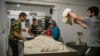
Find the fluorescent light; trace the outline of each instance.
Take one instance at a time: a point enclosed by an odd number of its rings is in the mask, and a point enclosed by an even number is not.
[[[20,7],[20,4],[17,4],[17,7]]]

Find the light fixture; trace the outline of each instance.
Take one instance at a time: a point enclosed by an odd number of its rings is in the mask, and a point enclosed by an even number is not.
[[[20,7],[20,4],[17,4],[17,7]]]

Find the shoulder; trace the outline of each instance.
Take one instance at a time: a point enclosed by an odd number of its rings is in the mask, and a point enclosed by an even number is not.
[[[83,17],[83,20],[87,20],[91,18],[89,17]]]
[[[18,20],[14,20],[11,25],[15,25],[19,24]]]
[[[32,23],[31,26],[31,27],[35,27]]]
[[[59,29],[59,27],[57,26],[54,28]]]
[[[17,24],[21,22],[18,20],[14,20],[14,22],[12,23]]]
[[[91,17],[83,17],[83,22],[87,24],[90,20],[91,22]]]
[[[57,25],[54,29],[55,30],[59,31],[59,29]]]
[[[91,18],[98,20],[99,22],[100,20],[100,18],[97,16],[95,16]]]

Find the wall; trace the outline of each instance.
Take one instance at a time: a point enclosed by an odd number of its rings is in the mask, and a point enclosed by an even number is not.
[[[70,0],[23,0],[25,1],[21,0],[5,0],[8,2],[12,2],[25,3],[32,4],[36,4],[49,5],[54,5],[56,3],[68,4],[79,5],[83,5],[90,6],[94,5],[99,6],[100,4],[100,0],[74,0],[76,1]]]
[[[74,24],[72,26],[62,23],[61,17],[62,18],[61,16],[64,9],[68,7],[72,9],[74,11],[79,15],[86,16],[86,11],[88,7],[93,6],[98,6],[100,8],[99,4],[100,5],[99,1],[100,3],[100,0],[74,0],[76,1],[70,0],[24,0],[26,1],[21,0],[17,1],[19,0],[7,0],[5,1],[12,2],[17,2],[21,3],[36,4],[47,5],[51,5],[55,6],[53,11],[55,12],[53,13],[52,17],[57,23],[61,31],[61,37],[63,38],[64,42],[68,42],[72,41],[76,42],[78,40],[76,40],[78,36],[77,35],[76,33],[81,31],[84,29],[78,25]],[[84,37],[82,39],[83,42],[86,42],[86,40],[88,37],[87,30],[85,30],[84,33]]]
[[[7,40],[8,36],[8,32],[7,21],[5,14],[6,15],[5,11],[6,13],[5,6],[5,0],[0,0],[0,56],[6,56],[7,51],[7,47],[8,43]]]
[[[7,10],[14,10],[27,11],[37,12],[41,12],[46,13],[46,16],[50,16],[50,8],[54,7],[52,6],[41,5],[37,5],[33,4],[35,5],[27,4],[20,4],[20,7],[17,7],[17,3],[7,3]]]

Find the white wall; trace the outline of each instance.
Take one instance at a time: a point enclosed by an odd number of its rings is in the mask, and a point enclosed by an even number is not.
[[[64,42],[68,42],[73,41],[75,42],[77,37],[77,34],[75,33],[82,31],[82,28],[79,26],[75,24],[72,25],[72,26],[62,23],[61,16],[64,9],[68,7],[70,8],[78,14],[84,16],[86,16],[86,11],[88,8],[88,7],[92,6],[96,6],[100,8],[99,4],[100,6],[100,0],[74,0],[76,1],[72,0],[29,0],[31,1],[27,0],[23,1],[24,0],[7,0],[5,1],[12,2],[20,2],[18,3],[22,2],[21,3],[36,4],[49,5],[54,5],[55,7],[54,8],[54,12],[52,17],[57,23],[61,31],[61,37],[63,38]],[[86,39],[88,35],[87,32],[87,30],[85,30],[84,35],[85,35],[82,39],[83,42],[86,42]]]
[[[54,5],[56,3],[68,4],[81,5],[89,5],[87,6],[97,5],[98,7],[100,4],[100,0],[74,0],[76,1],[70,0],[23,0],[25,1],[21,0],[5,0],[9,2],[13,2],[26,3],[33,4],[37,4],[50,5]],[[98,4],[99,4],[99,5],[98,5]]]
[[[35,5],[27,4],[20,4],[20,7],[17,7],[17,3],[7,3],[7,9],[9,10],[13,10],[26,11],[38,12],[42,12],[46,14],[46,16],[50,16],[50,8],[54,7],[52,6],[41,5],[37,5],[33,4]]]

